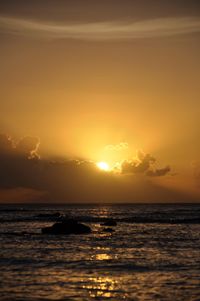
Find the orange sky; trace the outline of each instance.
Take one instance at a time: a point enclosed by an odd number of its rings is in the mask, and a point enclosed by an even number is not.
[[[108,192],[98,198],[94,191],[82,186],[85,196],[79,201],[90,201],[95,199],[99,201],[152,201],[200,201],[200,143],[199,139],[200,93],[199,79],[200,75],[200,1],[156,1],[151,0],[131,1],[77,1],[17,1],[9,0],[0,2],[0,102],[0,133],[11,135],[15,145],[22,136],[40,137],[39,155],[41,161],[49,159],[60,160],[78,159],[94,162],[105,161],[112,167],[117,163],[120,167],[124,159],[137,165],[141,163],[137,156],[139,150],[157,159],[140,176],[134,169],[127,174],[105,174],[103,180],[96,179],[95,186],[98,191],[104,184]],[[13,192],[30,189],[27,199],[42,199],[43,193],[49,194],[48,185],[55,181],[52,171],[52,180],[41,177],[46,184],[42,185],[24,182],[18,183],[12,180],[12,186],[9,181],[0,183],[0,201],[12,200]],[[55,184],[55,193],[50,192],[64,201],[80,200],[78,195],[64,193],[65,181],[69,180],[68,175],[61,186]],[[171,170],[160,176],[148,176],[149,169],[155,171],[164,168],[169,165]],[[6,196],[5,188],[9,190],[10,197]],[[116,186],[121,187],[121,196]],[[2,171],[1,180],[6,171]],[[31,194],[33,188],[37,193]]]

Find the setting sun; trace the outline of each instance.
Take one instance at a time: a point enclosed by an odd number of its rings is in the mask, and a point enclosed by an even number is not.
[[[98,168],[104,171],[109,171],[109,169],[110,169],[108,164],[105,162],[98,162],[97,165]]]

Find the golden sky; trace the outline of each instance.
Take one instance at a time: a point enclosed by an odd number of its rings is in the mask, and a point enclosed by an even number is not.
[[[120,1],[116,0],[98,1],[85,0],[53,1],[8,0],[0,2],[0,130],[0,161],[1,165],[0,184],[0,202],[21,200],[58,201],[133,202],[159,202],[200,201],[200,122],[200,4],[198,0],[175,1],[153,0]],[[110,169],[104,172],[97,167],[96,162],[106,162]],[[23,177],[16,179],[22,172],[30,175],[29,180]],[[81,193],[77,195],[77,185]],[[51,170],[47,176],[46,169]],[[24,152],[23,143],[27,146]]]

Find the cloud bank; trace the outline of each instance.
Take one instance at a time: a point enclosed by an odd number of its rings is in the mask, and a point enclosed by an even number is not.
[[[77,22],[71,23],[56,23],[10,17],[0,16],[0,32],[15,35],[22,35],[32,37],[44,38],[61,39],[97,40],[110,40],[133,39],[164,37],[185,34],[196,33],[200,32],[200,19],[196,17],[172,17],[158,18],[146,20],[134,21],[130,20],[126,21],[98,22],[84,23]]]
[[[162,169],[158,170],[152,169],[155,159],[151,155],[138,152],[136,161],[123,161],[121,173],[115,171],[106,173],[101,171],[97,168],[96,163],[85,160],[73,160],[69,159],[57,161],[49,160],[39,157],[39,150],[40,140],[36,137],[25,136],[16,142],[10,137],[0,133],[0,201],[9,199],[14,200],[36,199],[43,201],[54,201],[83,202],[104,201],[108,202],[133,200],[137,201],[141,199],[141,194],[144,190],[141,185],[147,186],[152,189],[153,184],[147,181],[153,176],[163,176],[170,170]],[[154,197],[161,188],[156,187]],[[142,196],[144,202],[146,196]],[[130,183],[126,180],[130,178]],[[139,174],[143,176],[136,176]]]
[[[121,168],[121,172],[125,174],[143,174],[150,177],[160,177],[164,176],[170,172],[171,170],[170,166],[167,166],[162,168],[156,169],[154,163],[155,165],[156,160],[152,155],[148,154],[144,154],[143,152],[139,151],[138,150],[137,157],[135,160],[127,161],[126,160],[122,163]]]

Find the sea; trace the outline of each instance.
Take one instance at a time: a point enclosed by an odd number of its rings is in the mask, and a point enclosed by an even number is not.
[[[167,300],[171,301],[186,300],[200,300],[200,204],[128,204],[112,205],[108,204],[96,205],[46,205],[0,205],[0,301],[7,301],[66,300],[70,301],[95,300],[111,300],[115,301],[132,300]],[[91,227],[92,231],[90,234],[78,234],[64,235],[42,234],[41,229],[46,226],[51,226],[56,222],[68,217],[73,218]],[[112,218],[118,225],[110,226],[111,230],[105,230],[106,226],[102,224]]]

